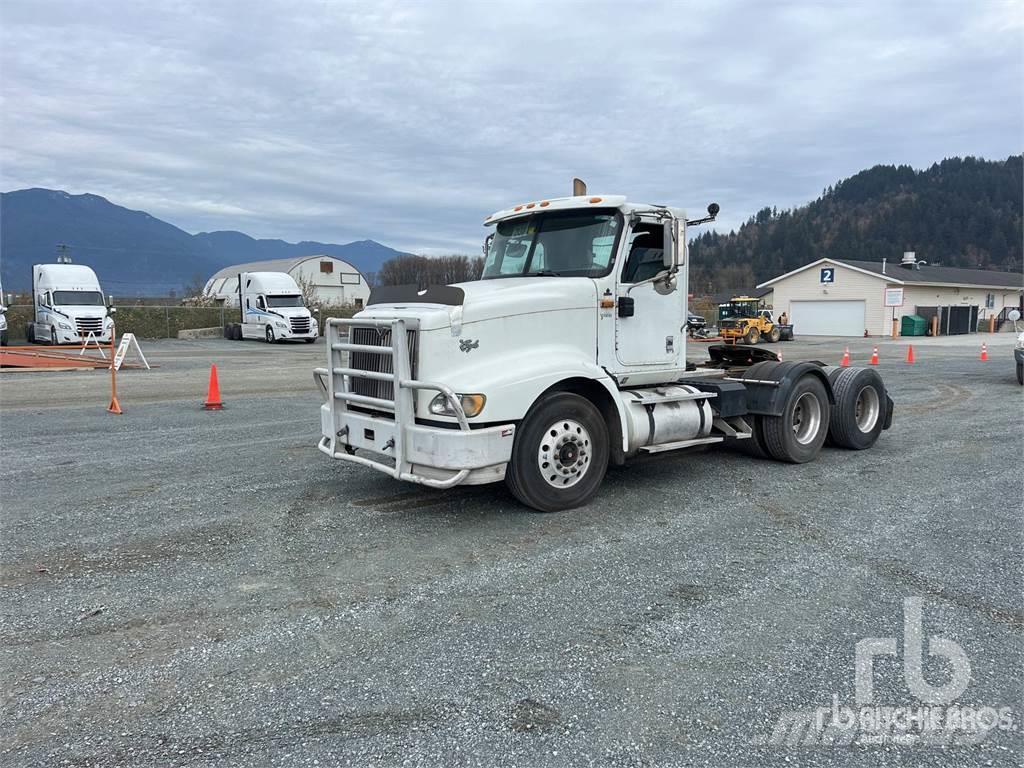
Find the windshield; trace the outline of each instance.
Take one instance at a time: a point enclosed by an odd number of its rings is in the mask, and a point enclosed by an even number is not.
[[[613,209],[596,210],[559,212],[536,214],[532,217],[499,222],[489,247],[482,275],[482,279],[534,275],[599,277],[608,273],[620,229],[620,215]]]
[[[52,301],[55,306],[104,306],[104,298],[101,292],[95,291],[54,291],[52,295]]]
[[[749,303],[731,303],[719,305],[719,315],[722,320],[741,318],[754,318],[757,314],[757,310],[756,305]]]
[[[299,307],[304,306],[303,300],[301,295],[286,295],[282,296],[266,296],[267,306],[271,308],[292,307]]]

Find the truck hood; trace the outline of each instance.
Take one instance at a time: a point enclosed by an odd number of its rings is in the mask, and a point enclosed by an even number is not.
[[[432,303],[400,302],[372,305],[355,317],[418,319],[421,330],[434,330],[448,327],[519,315],[561,311],[584,308],[597,308],[597,289],[593,279],[582,277],[524,277],[485,280],[453,284],[464,292],[464,298],[461,307]]]

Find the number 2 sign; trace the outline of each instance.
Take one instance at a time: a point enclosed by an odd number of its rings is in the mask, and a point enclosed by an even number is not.
[[[823,284],[831,284],[835,282],[835,267],[823,267],[820,271],[820,282]]]

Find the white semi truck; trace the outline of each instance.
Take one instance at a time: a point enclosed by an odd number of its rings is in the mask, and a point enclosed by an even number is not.
[[[313,343],[319,335],[319,325],[309,309],[305,306],[301,290],[289,274],[281,272],[241,272],[238,279],[240,318],[238,323],[229,323],[225,328],[225,337],[233,340],[254,339],[263,339],[269,343],[293,339]]]
[[[112,314],[115,310],[108,306],[96,275],[90,267],[78,264],[38,264],[32,267],[33,318],[26,326],[26,338],[29,343],[53,344],[80,343],[94,339],[102,343],[109,343],[114,325]]]
[[[0,346],[7,346],[8,342],[8,327],[6,315],[7,308],[2,288],[2,284],[0,284]]]
[[[327,366],[314,372],[324,395],[319,449],[332,458],[373,468],[400,479],[439,488],[504,481],[521,502],[540,511],[562,510],[585,503],[596,493],[609,465],[621,465],[635,455],[727,443],[756,456],[797,463],[814,460],[826,439],[851,450],[871,447],[892,421],[893,403],[875,369],[829,368],[814,362],[780,361],[775,353],[758,347],[717,345],[709,348],[709,360],[699,366],[687,361],[687,227],[713,220],[719,207],[710,204],[707,217],[688,222],[683,210],[631,202],[622,196],[587,196],[584,186],[571,197],[533,201],[491,214],[484,222],[495,230],[486,240],[483,279],[449,286],[374,288],[366,309],[350,319],[327,319]]]

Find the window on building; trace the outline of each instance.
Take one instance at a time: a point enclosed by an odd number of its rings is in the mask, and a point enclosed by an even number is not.
[[[364,305],[363,299],[361,298],[357,298],[354,300],[355,306],[358,309],[362,309]]]
[[[346,285],[359,285],[360,281],[360,276],[358,273],[342,272],[340,275],[341,284]]]
[[[324,274],[333,274],[333,262],[329,261],[320,261],[320,272]]]
[[[985,306],[990,309],[995,307],[995,295],[989,292],[986,296]]]

